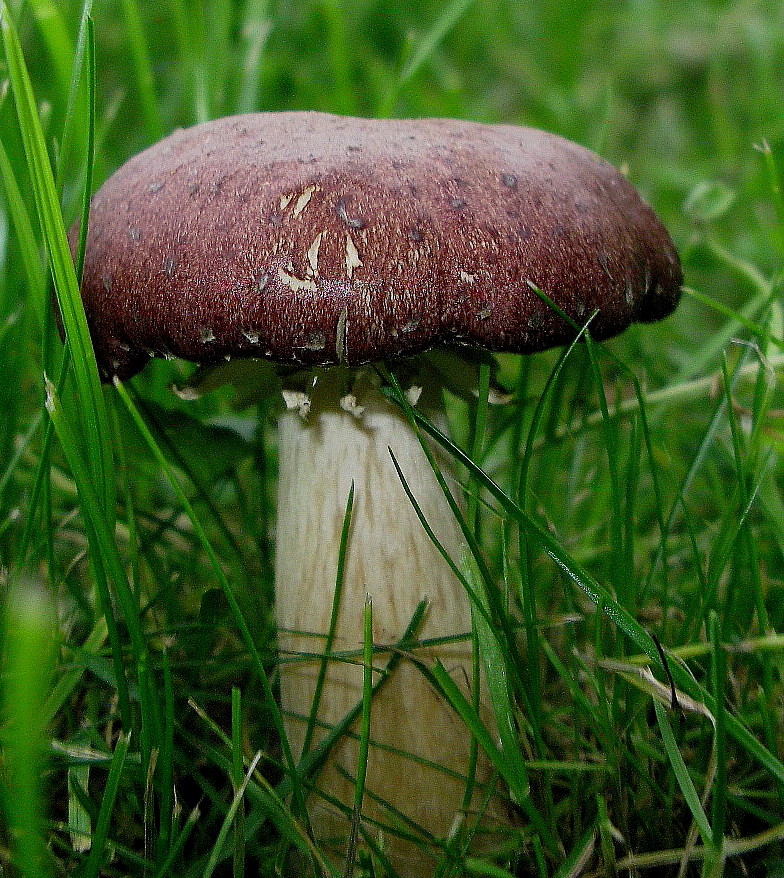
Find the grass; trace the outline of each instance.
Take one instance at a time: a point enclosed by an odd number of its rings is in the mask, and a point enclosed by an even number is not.
[[[622,875],[784,875],[784,499],[780,457],[784,447],[782,265],[784,253],[784,121],[780,112],[784,19],[781,7],[758,0],[681,4],[554,0],[422,0],[279,3],[268,0],[145,3],[30,0],[3,5],[0,120],[0,582],[3,594],[0,751],[0,869],[19,875],[275,875],[292,847],[318,869],[324,862],[301,822],[303,783],[287,752],[274,696],[277,658],[271,613],[275,451],[269,404],[237,414],[220,391],[185,405],[165,389],[187,366],[158,361],[122,388],[100,388],[63,229],[85,211],[85,194],[131,154],[177,126],[236,111],[301,107],[376,115],[445,115],[538,125],[581,141],[624,168],[670,227],[684,261],[687,287],[678,313],[662,325],[636,328],[602,346],[589,343],[531,358],[500,357],[500,379],[515,395],[506,407],[451,401],[453,433],[447,449],[462,462],[469,491],[466,558],[451,559],[497,625],[476,624],[502,735],[498,750],[438,665],[430,671],[516,795],[521,820],[494,859],[465,854],[451,844],[439,875],[537,876]],[[359,846],[353,870],[382,872],[380,857]],[[49,292],[58,299],[68,345],[60,344]]]

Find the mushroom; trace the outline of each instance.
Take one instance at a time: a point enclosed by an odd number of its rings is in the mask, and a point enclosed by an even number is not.
[[[282,705],[294,755],[302,751],[335,593],[341,531],[351,487],[354,494],[334,637],[310,745],[318,743],[362,698],[362,617],[366,594],[372,600],[374,667],[382,669],[423,598],[428,609],[416,636],[428,644],[401,655],[373,699],[362,830],[378,839],[402,876],[426,875],[434,867],[415,842],[396,834],[444,839],[462,811],[471,735],[420,670],[438,658],[468,698],[473,684],[470,599],[428,534],[402,485],[398,466],[423,517],[451,558],[459,559],[463,536],[409,419],[384,393],[374,362],[404,360],[405,389],[423,415],[445,429],[441,380],[426,360],[431,349],[533,352],[566,343],[587,320],[594,339],[610,337],[634,322],[661,319],[677,305],[681,281],[680,264],[669,236],[649,206],[615,168],[581,146],[540,130],[442,119],[372,121],[311,112],[237,115],[178,131],[130,160],[108,179],[92,199],[82,295],[102,376],[130,377],[152,356],[173,356],[211,365],[228,358],[262,358],[277,364],[286,407],[279,417],[279,474],[275,581]],[[316,835],[344,851],[357,765],[357,735],[346,734],[335,743],[309,797],[309,813]],[[484,790],[492,778],[488,760],[480,755],[471,809],[485,806],[484,824],[502,827],[508,819],[501,794]],[[489,699],[480,681],[479,712],[492,729]],[[541,290],[575,323],[547,304]]]

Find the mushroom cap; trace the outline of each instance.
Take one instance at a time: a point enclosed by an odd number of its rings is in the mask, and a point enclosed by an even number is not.
[[[611,337],[635,321],[652,321],[667,315],[677,305],[682,278],[678,257],[667,231],[633,187],[615,168],[583,147],[552,134],[528,128],[443,119],[369,120],[311,112],[253,113],[220,119],[175,132],[129,160],[93,196],[81,293],[102,375],[126,377],[139,370],[150,356],[175,356],[207,364],[225,357],[263,357],[291,365],[360,364],[414,353],[442,344],[468,345],[492,351],[533,352],[565,343],[575,336],[575,329],[536,293],[542,291],[579,326],[589,320],[593,338]]]

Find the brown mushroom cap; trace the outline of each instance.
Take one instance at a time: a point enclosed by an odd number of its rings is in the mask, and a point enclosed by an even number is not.
[[[172,355],[207,364],[227,356],[264,357],[291,365],[357,364],[414,353],[442,343],[470,345],[493,351],[533,352],[573,339],[575,331],[531,287],[542,290],[579,325],[597,312],[589,327],[594,338],[610,337],[633,322],[660,319],[677,305],[682,277],[678,258],[668,233],[630,183],[616,169],[586,149],[554,135],[529,128],[441,119],[369,120],[307,112],[236,115],[178,131],[126,162],[92,199],[82,293],[102,374],[130,376],[151,356]]]

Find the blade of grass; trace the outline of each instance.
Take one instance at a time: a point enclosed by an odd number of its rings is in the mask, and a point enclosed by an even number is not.
[[[356,112],[356,104],[351,79],[351,55],[346,18],[347,5],[340,0],[320,0],[320,5],[326,24],[326,38],[332,84],[330,91],[330,106],[333,111],[342,114],[351,114]]]
[[[765,172],[777,221],[774,225],[773,240],[778,250],[780,255],[784,254],[784,196],[782,192],[780,171],[769,142],[764,137],[757,148],[762,155]]]
[[[95,138],[95,53],[94,26],[91,18],[87,15],[83,20],[84,32],[80,30],[79,43],[85,42],[86,65],[88,84],[88,116],[85,152],[86,156],[85,180],[82,192],[82,197],[79,232],[75,260],[76,278],[81,280],[85,254],[94,162]]]
[[[71,59],[73,55],[73,49],[67,23],[62,5],[51,0],[28,0],[28,4],[51,58],[55,82],[62,95],[66,95],[71,72]]]
[[[514,875],[508,870],[489,862],[470,857],[464,860],[463,864],[469,875],[476,875],[482,878],[514,878]]]
[[[243,778],[242,716],[241,691],[234,685],[231,691],[231,778],[235,797],[243,787],[243,783],[247,785]],[[243,878],[245,863],[245,809],[241,799],[236,811],[234,829],[234,836],[232,872],[233,878]]]
[[[362,703],[359,733],[359,745],[357,753],[357,769],[352,811],[351,826],[345,863],[344,878],[352,878],[354,871],[359,830],[362,819],[362,811],[368,759],[371,727],[371,707],[373,692],[373,646],[372,603],[368,595],[366,597],[363,613],[363,672]]]
[[[180,855],[193,829],[201,817],[201,812],[199,806],[195,806],[190,812],[182,828],[174,840],[170,849],[165,859],[158,870],[155,874],[155,878],[165,878],[166,874],[176,876],[180,873],[181,864],[179,860]]]
[[[509,669],[522,667],[518,656],[510,657],[504,654],[504,645],[507,641],[497,636],[490,612],[490,594],[495,597],[495,613],[501,612],[501,625],[509,623],[508,615],[498,604],[494,586],[483,582],[483,591],[479,592],[474,586],[482,582],[478,550],[469,546],[463,557],[461,565],[456,564],[434,534],[414,497],[391,449],[390,454],[403,488],[416,514],[433,544],[452,569],[458,579],[462,583],[471,602],[472,617],[481,643],[480,624],[489,632],[489,637],[484,645],[488,652],[482,656],[495,690],[491,695],[493,710],[498,712],[497,721],[507,748],[506,752],[510,759],[510,765],[515,764],[515,756],[519,755],[519,744],[512,714],[509,692]],[[422,446],[449,501],[454,505],[454,500],[429,449],[423,442]],[[544,827],[543,839],[554,852],[558,849],[555,838],[545,826],[537,811],[534,820],[538,828]],[[516,769],[518,779],[517,792],[521,793],[528,786],[524,763]],[[452,509],[460,522],[467,540],[470,544],[470,529],[455,505]],[[526,704],[527,691],[518,682],[517,690]],[[469,576],[463,571],[469,564],[475,575]],[[474,715],[478,718],[477,705],[470,705]],[[428,677],[430,670],[420,665],[420,669]],[[523,807],[534,808],[529,798]],[[483,741],[475,737],[481,747]],[[472,779],[469,771],[469,785]],[[467,786],[466,795],[471,791]],[[460,712],[456,705],[451,705]]]
[[[240,113],[251,112],[258,109],[258,99],[259,81],[265,46],[273,26],[267,0],[247,0],[242,17],[242,65],[235,103],[235,112]]]
[[[688,861],[705,861],[713,855],[713,850],[700,846],[695,846],[685,853],[683,849],[666,850],[656,851],[649,854],[631,854],[618,861],[617,866],[621,870],[650,869],[683,862],[684,858]],[[725,840],[723,851],[724,858],[740,857],[750,853],[758,853],[769,845],[774,845],[784,840],[784,822],[750,837],[738,839],[732,838]]]
[[[16,239],[22,264],[27,281],[26,291],[35,313],[40,329],[45,325],[45,315],[48,305],[46,297],[46,280],[32,223],[12,166],[5,149],[0,140],[0,175],[3,181],[6,204],[16,232]]]
[[[69,765],[67,774],[68,780],[68,820],[69,832],[73,849],[81,854],[90,851],[92,835],[92,816],[85,804],[84,800],[89,798],[85,792],[89,787],[91,768],[90,762],[86,760]]]
[[[553,875],[553,878],[576,878],[584,873],[585,868],[593,854],[597,832],[596,826],[592,825],[578,838],[574,846]]]
[[[112,521],[115,507],[113,467],[108,421],[97,368],[61,215],[53,177],[36,108],[35,98],[19,40],[4,0],[0,5],[0,21],[10,81],[27,159],[31,172],[31,182],[48,253],[64,330],[72,356],[73,370],[85,426],[85,440],[88,464],[100,498],[103,511]]]
[[[5,466],[0,472],[0,500],[23,456],[28,449],[35,434],[40,427],[42,417],[40,411],[33,419],[28,430],[17,444],[12,455],[7,461]]]
[[[766,333],[764,325],[759,322],[760,317],[773,302],[772,298],[762,298],[753,300],[752,304],[757,302],[758,306],[755,310],[748,305],[740,312],[724,304],[713,297],[694,289],[688,287],[683,290],[692,298],[714,311],[729,319],[728,327],[735,331],[729,332],[726,328],[727,341],[736,336],[741,328],[745,328],[755,336],[766,335],[770,342],[780,349],[784,348],[784,339]],[[716,351],[717,355],[726,348],[722,346],[721,351]],[[768,292],[767,286],[762,292]]]
[[[78,109],[77,97],[84,67],[86,54],[89,50],[92,56],[88,62],[89,77],[88,81],[89,97],[86,111],[94,117],[95,70],[94,61],[94,35],[92,29],[92,0],[84,0],[82,8],[76,47],[70,67],[71,71],[62,137],[55,179],[55,186],[57,193],[63,191],[67,158],[70,152],[70,145],[73,138],[78,137],[80,141],[80,152],[88,156],[88,167],[91,171],[94,146],[85,142],[83,150],[81,140],[86,133],[88,138],[94,139],[94,118],[86,119]],[[89,200],[91,186],[87,185],[84,189]]]
[[[515,722],[514,713],[508,682],[508,672],[506,668],[504,656],[492,627],[484,616],[474,612],[473,618],[479,640],[484,672],[500,742],[500,749],[509,755],[510,763],[516,766],[517,778],[514,791],[518,795],[525,791],[526,797],[529,793],[529,781],[521,758],[519,737]],[[482,594],[481,586],[469,553],[464,553],[461,566],[477,594]]]
[[[610,419],[617,419],[626,415],[639,414],[643,408],[656,409],[654,421],[662,417],[678,403],[696,402],[710,397],[721,377],[721,371],[717,370],[701,377],[685,380],[679,380],[659,389],[640,393],[614,403],[608,412]],[[535,450],[547,441],[562,441],[576,436],[587,429],[600,426],[603,422],[603,412],[596,410],[583,417],[577,429],[569,425],[559,430],[552,436],[540,439]],[[738,371],[738,380],[755,378],[760,364],[747,362]],[[775,372],[784,370],[784,355],[776,354],[766,358],[765,366]]]
[[[417,642],[417,633],[422,623],[428,603],[423,599],[416,608],[406,629],[399,641],[384,652],[389,652],[390,657],[386,665],[380,670],[379,679],[373,684],[373,695],[377,692],[391,676],[403,656],[408,654]],[[324,761],[334,743],[347,733],[350,727],[360,715],[363,702],[361,698],[340,722],[335,724],[319,742],[300,762],[299,767],[302,775],[306,777]],[[286,797],[290,790],[290,781],[286,777],[278,786],[277,791],[281,798]]]
[[[440,14],[423,35],[407,58],[393,84],[379,108],[378,116],[388,116],[393,112],[397,99],[408,83],[428,61],[449,32],[467,12],[475,0],[451,0],[442,10]]]
[[[50,722],[74,691],[87,670],[87,661],[74,661],[63,664],[64,670],[49,694],[43,709],[43,714]],[[93,628],[79,648],[78,653],[87,656],[96,655],[102,648],[107,639],[108,629],[107,616],[101,616],[96,620]]]
[[[65,456],[75,480],[90,548],[90,559],[107,624],[111,645],[123,726],[126,731],[136,728],[139,733],[139,744],[145,770],[151,770],[152,754],[158,747],[161,736],[161,723],[158,708],[158,700],[141,623],[138,601],[131,589],[120,558],[114,536],[114,527],[110,529],[99,508],[99,502],[87,468],[79,451],[74,431],[63,411],[57,394],[51,384],[47,382],[47,408]],[[112,597],[108,585],[109,581],[120,605],[131,642],[132,665],[136,674],[138,703],[141,711],[141,718],[138,722],[130,710],[130,697],[125,677],[125,666],[122,645],[112,611]]]
[[[535,591],[531,575],[532,559],[527,528],[518,528],[518,549],[520,557],[521,592],[520,597],[526,634],[526,653],[528,672],[525,683],[530,705],[529,719],[539,754],[543,753],[541,690],[538,626]],[[565,366],[582,336],[581,331],[560,354],[548,376],[536,402],[524,446],[517,479],[517,503],[522,508],[526,507],[528,495],[528,485],[535,448],[536,437],[541,429],[548,402]]]
[[[202,874],[204,878],[210,878],[222,856],[223,846],[244,796],[246,788],[262,756],[262,751],[257,751],[239,787],[234,794],[231,804],[225,816],[216,838],[209,858]]]
[[[710,676],[716,708],[715,717],[715,739],[716,769],[711,798],[711,815],[712,837],[714,846],[720,848],[723,842],[726,822],[727,790],[727,763],[725,694],[727,671],[726,657],[721,644],[722,627],[717,613],[712,613],[708,620],[708,636],[711,642],[711,672]]]
[[[597,349],[588,331],[584,335],[586,348],[593,378],[594,389],[598,398],[604,436],[604,442],[610,486],[611,505],[612,513],[610,517],[610,537],[612,566],[610,576],[616,594],[623,595],[626,591],[625,583],[629,576],[629,571],[623,568],[623,508],[618,470],[618,461],[619,453],[616,432],[609,416],[609,411],[597,355]],[[587,325],[581,329],[589,329]]]
[[[461,458],[470,461],[469,473],[482,473],[481,487],[490,481],[480,468],[462,450],[457,456],[451,453],[457,447],[415,410],[403,392],[395,375],[385,368],[379,370],[386,381],[381,390],[391,401],[401,407],[412,428],[416,430],[422,451],[462,532],[467,547],[484,587],[484,597],[491,609],[490,618],[503,634],[497,641],[506,654],[507,668],[511,671],[524,667],[519,651],[513,624],[501,600],[501,595],[474,534],[449,487],[431,448],[418,428],[428,425],[425,431],[440,435],[447,443],[443,446],[459,463]],[[471,586],[436,538],[421,511],[391,450],[388,449],[402,485],[420,521],[434,545],[450,565],[464,586],[477,612],[486,614],[485,602],[473,593]],[[512,678],[515,690],[526,703],[527,691],[516,675]]]
[[[664,707],[659,700],[654,699],[653,703],[665,750],[682,794],[701,835],[704,845],[709,848],[714,846],[714,835],[708,818],[702,806],[700,799],[676,742],[675,737]]]
[[[679,512],[686,509],[686,498],[714,443],[724,419],[726,408],[726,398],[722,398],[716,403],[710,422],[704,432],[700,443],[682,480],[665,522],[655,560],[650,566],[648,579],[643,588],[643,592],[647,592],[650,588],[655,571],[664,563],[664,556],[668,536],[672,531]],[[738,363],[729,384],[730,389],[734,388],[743,373],[743,358]]]
[[[474,417],[471,424],[473,435],[471,441],[471,456],[477,465],[481,465],[487,422],[489,404],[490,382],[490,365],[486,362],[481,362],[479,372],[477,389],[478,393]],[[478,540],[480,537],[479,527],[481,520],[479,514],[478,494],[475,490],[468,493],[466,519],[471,523]]]
[[[597,794],[596,798],[597,816],[596,826],[598,830],[601,854],[602,865],[604,869],[605,878],[616,878],[617,874],[616,858],[612,835],[612,826],[607,809],[607,804],[603,795]]]
[[[109,833],[110,824],[126,761],[130,744],[130,734],[121,733],[115,745],[109,770],[93,835],[90,853],[80,873],[80,878],[97,878],[101,868]]]
[[[91,479],[90,473],[79,452],[74,432],[66,418],[54,387],[47,382],[47,410],[65,457],[76,482],[82,507],[83,517],[91,550],[91,559],[94,576],[107,626],[111,649],[121,717],[124,729],[129,733],[132,726],[129,692],[126,677],[122,643],[113,610],[113,603],[106,574],[112,578],[115,590],[123,605],[137,663],[146,648],[138,624],[138,612],[128,598],[130,592],[124,572],[117,556],[113,530],[109,529],[99,507],[99,501]]]
[[[348,542],[354,498],[355,487],[352,481],[347,500],[342,524],[338,555],[332,606],[328,631],[324,642],[323,653],[320,663],[302,749],[302,757],[309,752],[317,718],[319,713],[319,706],[329,662],[329,656],[333,647],[342,590]]]
[[[246,839],[257,837],[264,822],[268,819],[275,827],[285,841],[311,856],[323,874],[329,874],[329,870],[304,828],[292,815],[284,800],[290,792],[291,785],[287,777],[278,787],[284,791],[280,794],[271,786],[261,773],[257,772],[246,787],[246,795],[253,805],[246,818]],[[191,746],[197,748],[204,758],[223,772],[231,773],[231,756],[215,749],[205,742],[203,735],[197,736],[180,724],[177,732]],[[191,698],[189,704],[221,742],[225,750],[231,751],[231,740],[224,732]],[[219,863],[231,854],[225,848],[219,855]],[[215,801],[223,802],[218,795],[214,794]]]
[[[503,748],[499,749],[472,705],[465,697],[440,661],[436,661],[435,665],[426,673],[435,681],[442,693],[462,719],[509,788],[510,793],[516,803],[524,812],[535,830],[554,855],[560,854],[560,847],[543,818],[531,799],[528,778],[524,762],[518,752],[510,752]]]
[[[54,613],[51,601],[43,588],[33,582],[11,582],[6,595],[3,631],[3,755],[2,800],[11,837],[12,862],[24,878],[45,878],[51,871],[42,832],[44,807],[41,785],[43,763],[45,726],[42,722],[42,707],[48,686],[53,654]]]
[[[163,649],[161,656],[164,680],[163,687],[164,700],[163,719],[163,729],[160,753],[158,763],[160,767],[159,778],[160,797],[159,802],[159,851],[177,843],[172,837],[174,826],[174,755],[175,751],[174,732],[175,719],[174,694],[171,666],[167,650]]]
[[[148,140],[152,142],[160,139],[164,130],[156,96],[153,69],[148,47],[151,45],[145,34],[140,8],[136,0],[121,0],[130,57],[134,74],[137,94],[140,102]]]
[[[766,311],[772,301],[781,294],[781,279],[774,282],[764,276],[753,264],[735,257],[714,243],[710,243],[711,252],[728,268],[740,277],[741,281],[751,286],[753,293],[739,311],[729,310],[724,305],[716,303],[702,292],[694,296],[712,309],[715,305],[719,313],[725,313],[728,319],[721,329],[709,335],[700,349],[691,355],[676,377],[677,383],[701,374],[709,364],[715,362],[728,343],[740,334],[744,326],[756,334],[757,322],[760,315]],[[684,287],[684,293],[690,297],[693,291],[690,287]]]

